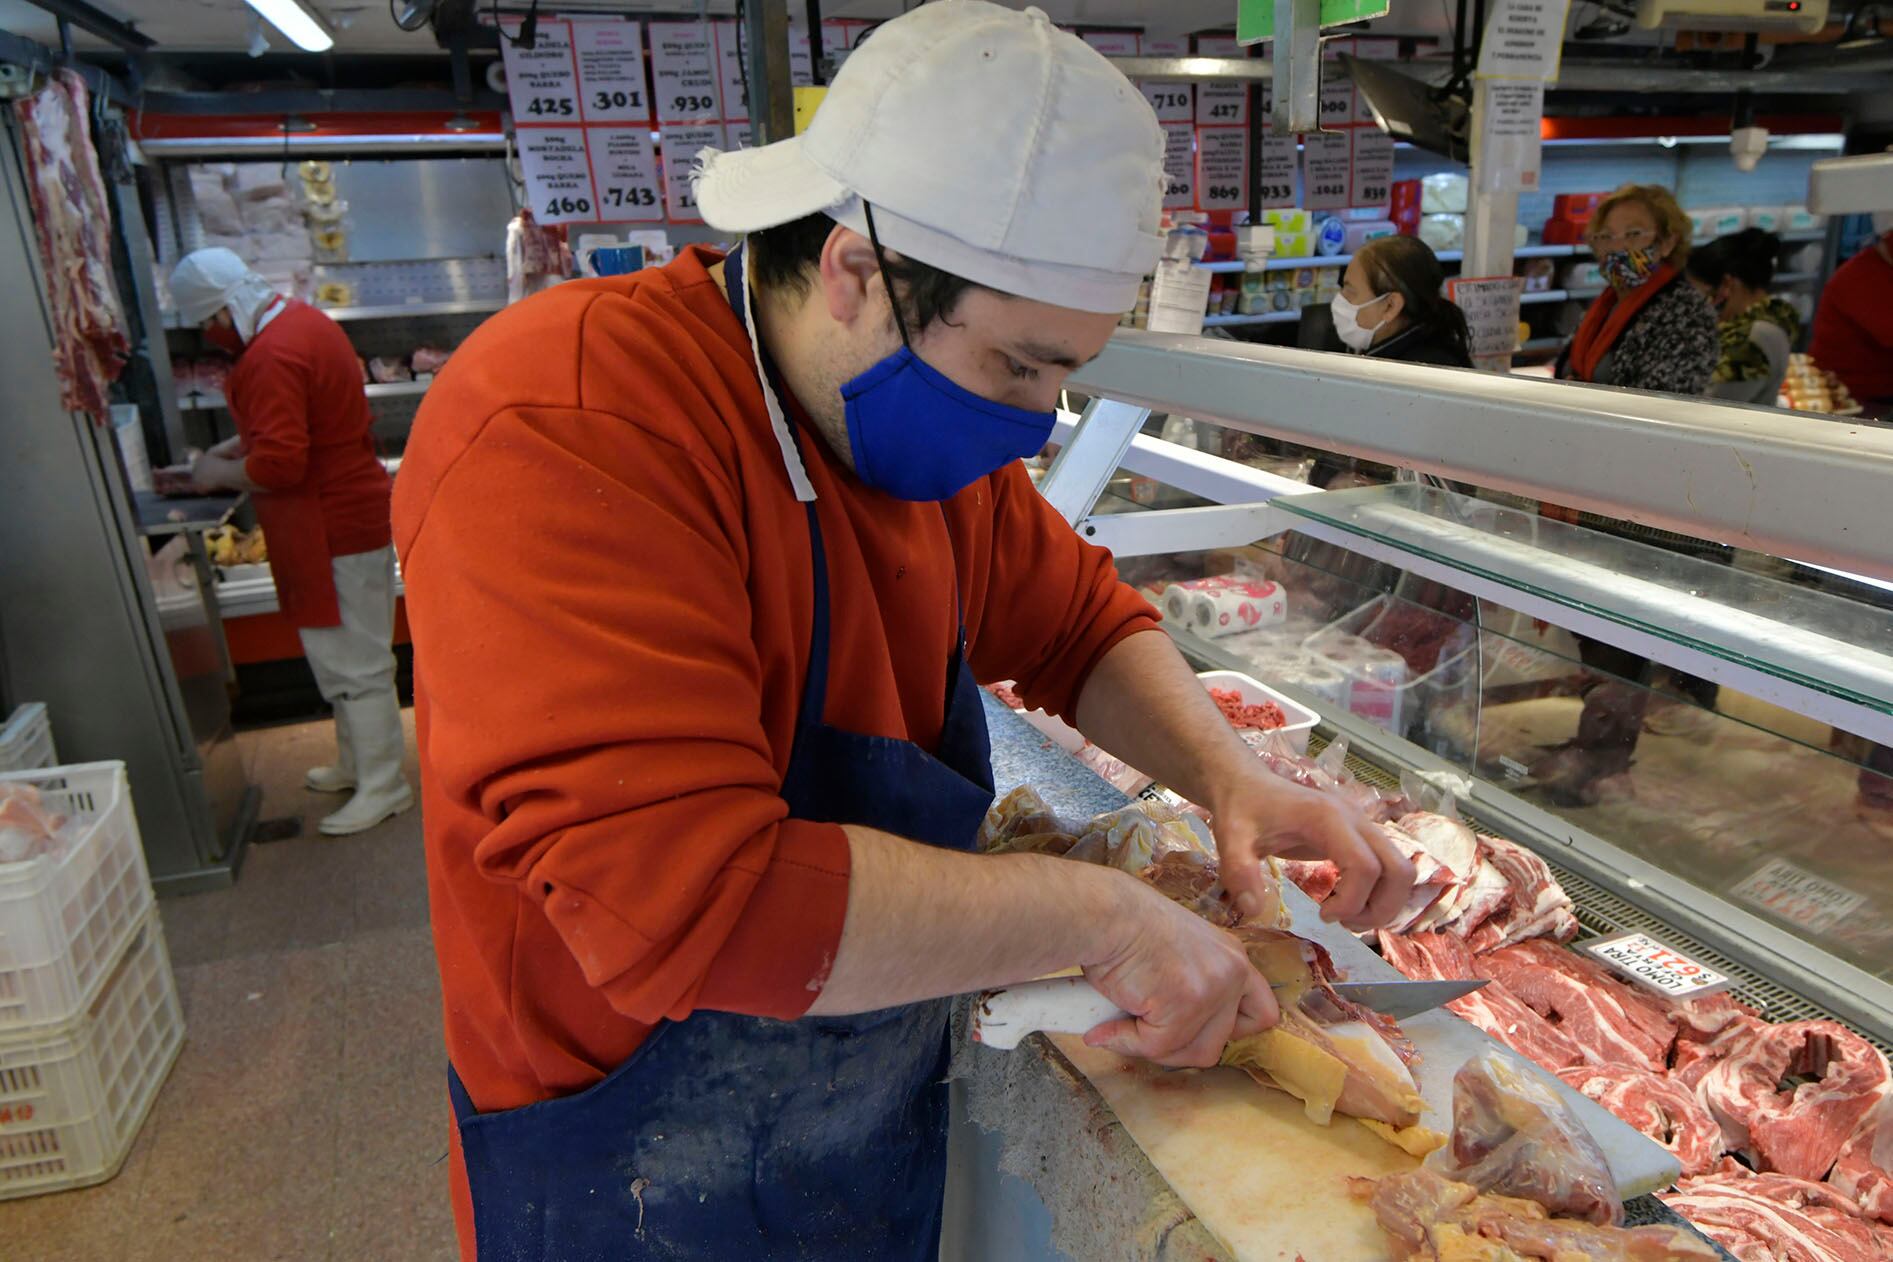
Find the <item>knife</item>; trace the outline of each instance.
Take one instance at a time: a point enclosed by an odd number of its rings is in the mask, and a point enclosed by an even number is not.
[[[988,991],[978,996],[973,1006],[972,1037],[975,1042],[1005,1050],[1014,1049],[1025,1036],[1036,1031],[1083,1034],[1101,1023],[1128,1015],[1080,975],[1034,981]],[[1343,998],[1395,1019],[1410,1017],[1476,991],[1487,983],[1482,979],[1431,981],[1334,982],[1331,987]]]

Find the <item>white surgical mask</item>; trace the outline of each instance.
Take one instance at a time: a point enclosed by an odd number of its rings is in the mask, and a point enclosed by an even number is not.
[[[1342,294],[1337,293],[1331,301],[1331,311],[1337,334],[1346,346],[1357,351],[1366,350],[1372,343],[1377,329],[1362,327],[1358,321],[1359,314],[1367,307],[1377,303],[1389,295],[1381,295],[1364,303],[1357,304],[1350,301]]]

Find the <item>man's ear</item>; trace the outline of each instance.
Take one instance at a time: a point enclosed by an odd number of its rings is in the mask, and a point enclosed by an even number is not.
[[[872,245],[868,238],[837,223],[825,242],[819,260],[819,290],[832,319],[845,326],[852,326],[870,310],[870,294],[880,287],[880,272]]]

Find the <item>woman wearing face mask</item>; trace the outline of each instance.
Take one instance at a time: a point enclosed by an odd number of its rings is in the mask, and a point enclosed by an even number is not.
[[[1431,248],[1417,237],[1391,236],[1371,241],[1354,256],[1344,274],[1342,288],[1330,304],[1337,334],[1350,350],[1399,361],[1471,368],[1466,321],[1458,306],[1443,296],[1444,273]]]
[[[1711,301],[1719,318],[1720,356],[1707,391],[1710,397],[1772,406],[1776,401],[1801,322],[1790,304],[1767,293],[1779,260],[1782,245],[1778,235],[1751,227],[1715,241],[1690,255],[1685,270],[1691,285]]]
[[[1609,287],[1594,300],[1556,362],[1558,378],[1620,387],[1684,394],[1702,394],[1707,387],[1719,357],[1715,312],[1707,300],[1682,279],[1691,236],[1690,222],[1669,190],[1659,185],[1623,185],[1601,202],[1592,221],[1590,245]]]

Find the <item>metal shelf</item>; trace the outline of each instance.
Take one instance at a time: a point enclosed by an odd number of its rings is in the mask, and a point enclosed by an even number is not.
[[[1520,298],[1521,305],[1568,301],[1578,295],[1563,289],[1553,289],[1549,290],[1523,293]]]
[[[369,383],[364,385],[364,393],[369,400],[419,396],[425,394],[432,380],[431,376],[426,380],[422,380],[388,383]],[[227,408],[227,403],[223,394],[206,392],[180,396],[178,405],[181,411],[213,410]]]
[[[389,305],[319,308],[332,319],[341,322],[407,318],[425,316],[446,316],[493,313],[508,304],[501,298],[441,302],[419,302]]]
[[[1268,271],[1298,269],[1304,267],[1346,266],[1354,256],[1350,254],[1339,255],[1272,258],[1265,261],[1263,270]],[[1564,244],[1522,246],[1513,252],[1515,258],[1565,257],[1590,253],[1588,246]],[[1196,263],[1197,267],[1207,271],[1227,273],[1245,271],[1247,266],[1240,260],[1218,260]],[[1463,250],[1436,251],[1436,256],[1441,263],[1455,263],[1463,261]]]
[[[1204,323],[1205,327],[1221,327],[1296,322],[1300,319],[1301,309],[1297,308],[1293,310],[1251,314],[1238,314],[1206,316]]]

